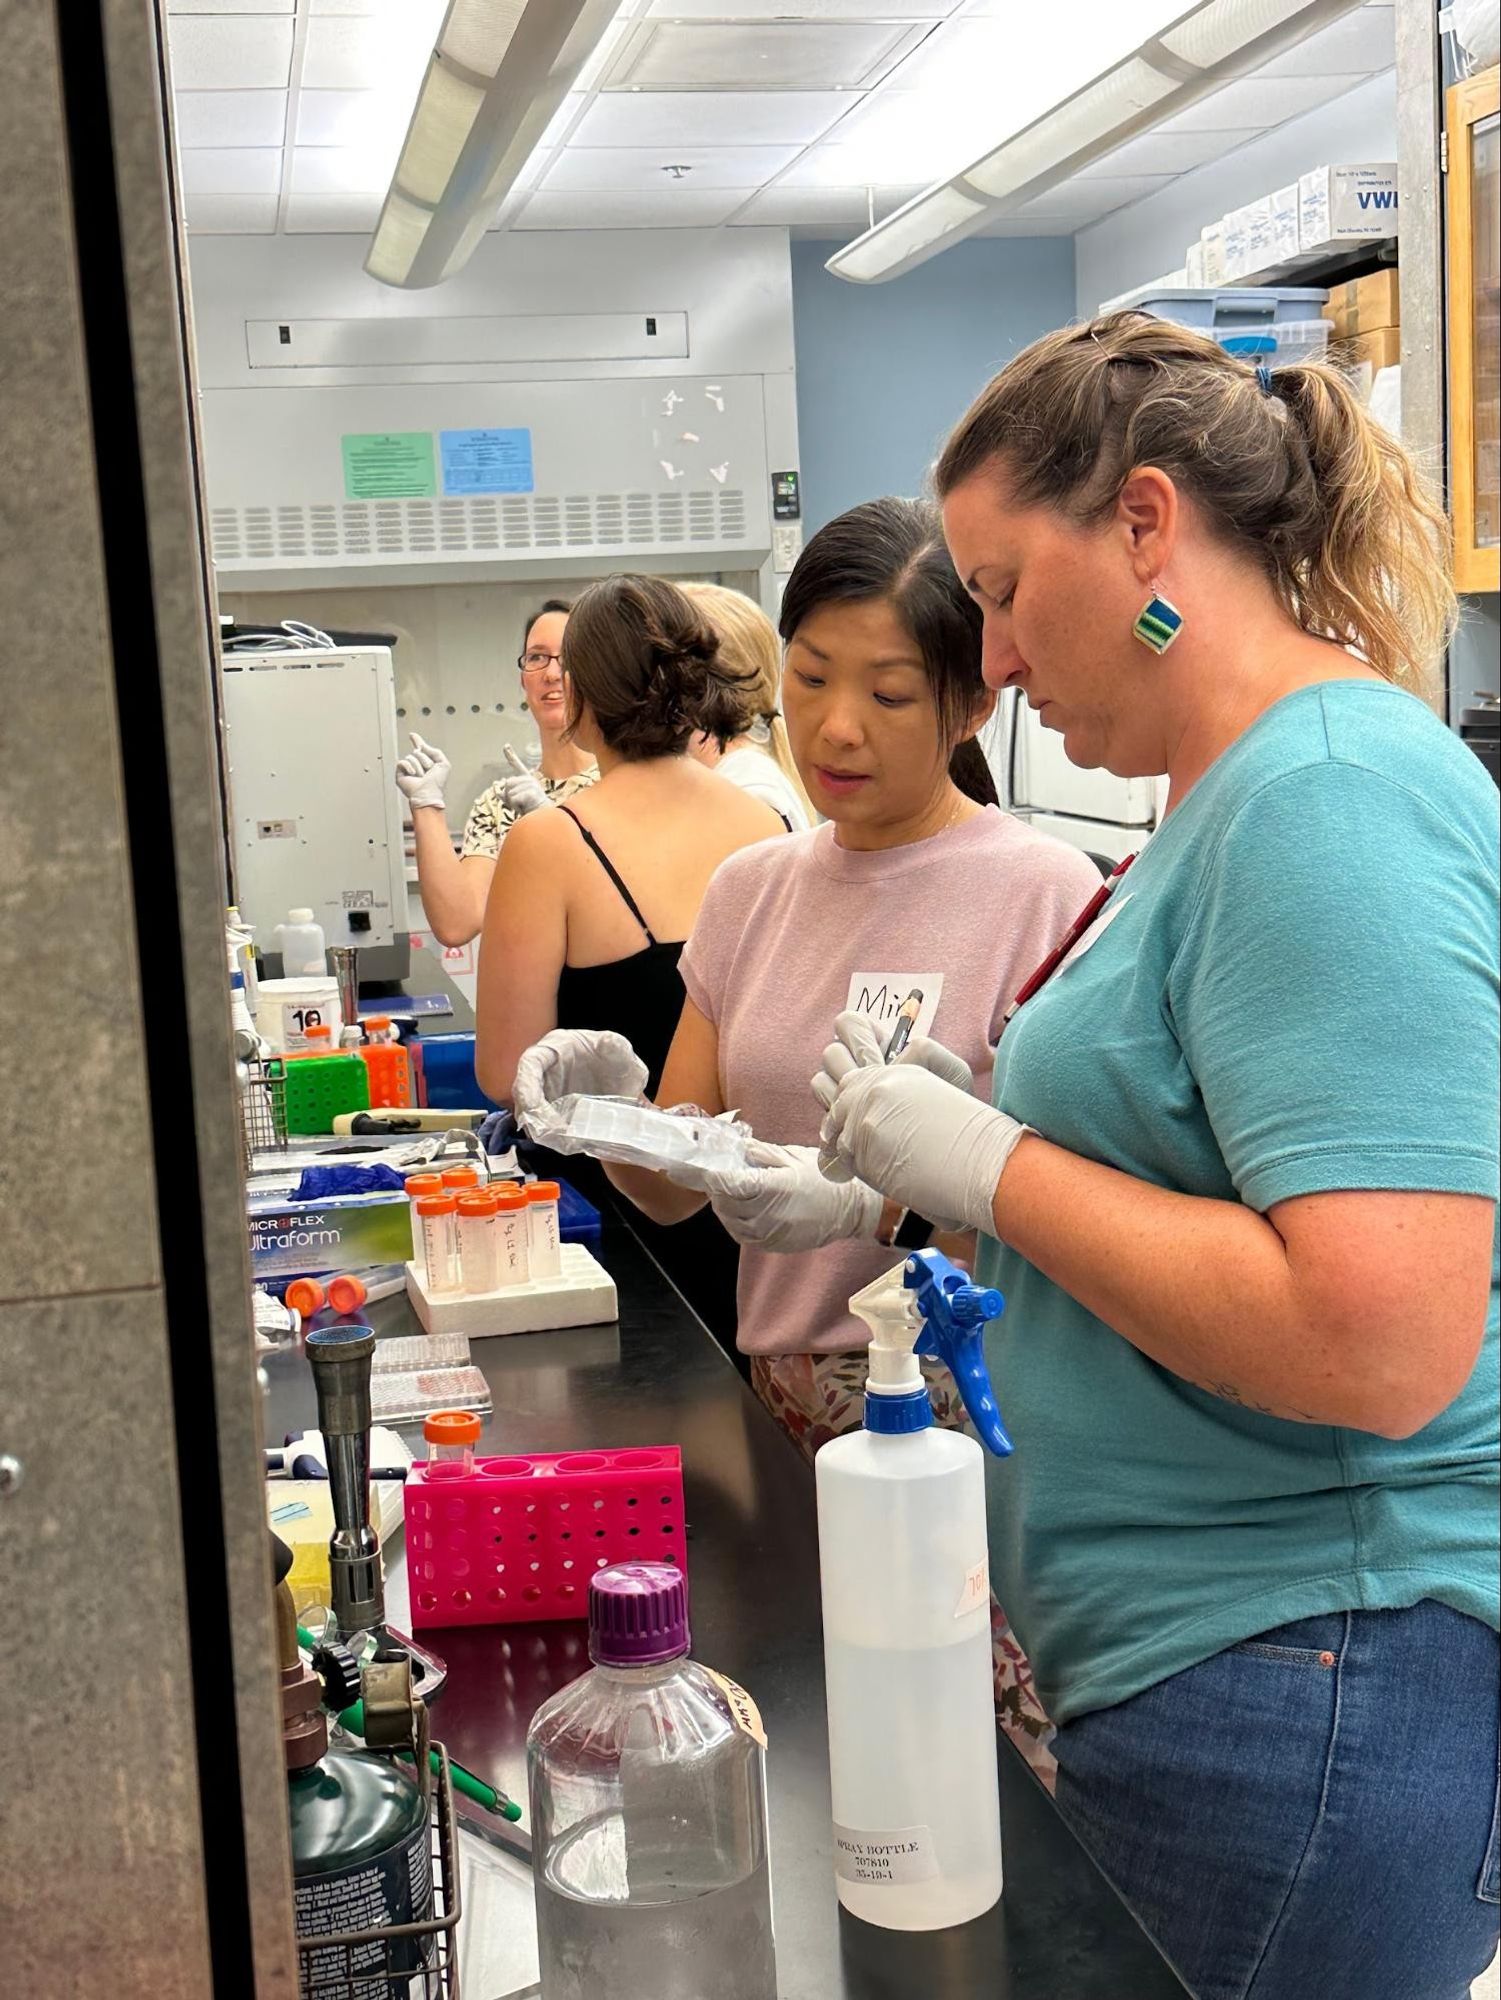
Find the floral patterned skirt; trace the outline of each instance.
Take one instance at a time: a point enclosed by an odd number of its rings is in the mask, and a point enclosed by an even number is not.
[[[821,1445],[861,1426],[869,1354],[864,1351],[751,1356],[751,1383],[758,1397],[810,1464]],[[991,1613],[995,1700],[998,1718],[1012,1742],[1050,1792],[1053,1788],[1057,1770],[1050,1746],[1054,1731],[1035,1691],[1031,1666],[992,1594]],[[948,1369],[939,1360],[921,1358],[921,1367],[931,1395],[937,1424],[948,1429],[965,1430],[967,1417],[959,1391]]]

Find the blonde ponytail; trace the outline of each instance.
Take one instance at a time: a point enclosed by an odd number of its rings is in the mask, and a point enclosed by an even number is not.
[[[1324,360],[1265,371],[1232,355],[1208,336],[1142,314],[1121,312],[1045,336],[1017,356],[986,388],[949,438],[934,472],[940,498],[998,460],[1019,503],[1050,505],[1083,522],[1105,518],[1135,466],[1158,465],[1192,498],[1212,532],[1261,568],[1291,617],[1310,634],[1344,645],[1392,682],[1425,692],[1452,631],[1455,613],[1447,521],[1406,449],[1370,417],[1339,368]]]

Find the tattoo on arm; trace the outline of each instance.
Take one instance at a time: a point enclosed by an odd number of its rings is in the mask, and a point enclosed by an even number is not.
[[[1243,1395],[1234,1384],[1226,1382],[1206,1383],[1195,1382],[1190,1384],[1219,1399],[1224,1400],[1253,1413],[1267,1415],[1280,1419],[1313,1424],[1325,1424],[1328,1420],[1311,1413],[1288,1406],[1275,1406],[1256,1402]]]

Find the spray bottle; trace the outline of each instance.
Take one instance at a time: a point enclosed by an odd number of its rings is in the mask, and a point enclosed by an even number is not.
[[[973,1437],[936,1427],[917,1355],[936,1355],[949,1365],[983,1443],[998,1456],[1012,1452],[984,1365],[983,1329],[1005,1304],[999,1291],[977,1285],[938,1251],[924,1249],[853,1297],[849,1307],[872,1328],[863,1429],[825,1444],[815,1458],[837,1892],[851,1914],[888,1929],[921,1931],[961,1924],[994,1906],[1002,1885],[983,1454]]]

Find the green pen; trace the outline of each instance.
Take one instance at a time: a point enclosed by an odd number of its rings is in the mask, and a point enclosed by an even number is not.
[[[450,1758],[450,1772],[454,1788],[487,1810],[511,1822],[520,1822],[523,1809],[505,1793],[482,1780]],[[337,1715],[339,1723],[350,1732],[364,1738],[364,1703],[357,1701]],[[297,1634],[299,1646],[311,1656],[318,1643],[306,1629],[299,1626]],[[430,1755],[430,1765],[435,1775],[440,1768],[439,1756],[434,1750]]]

